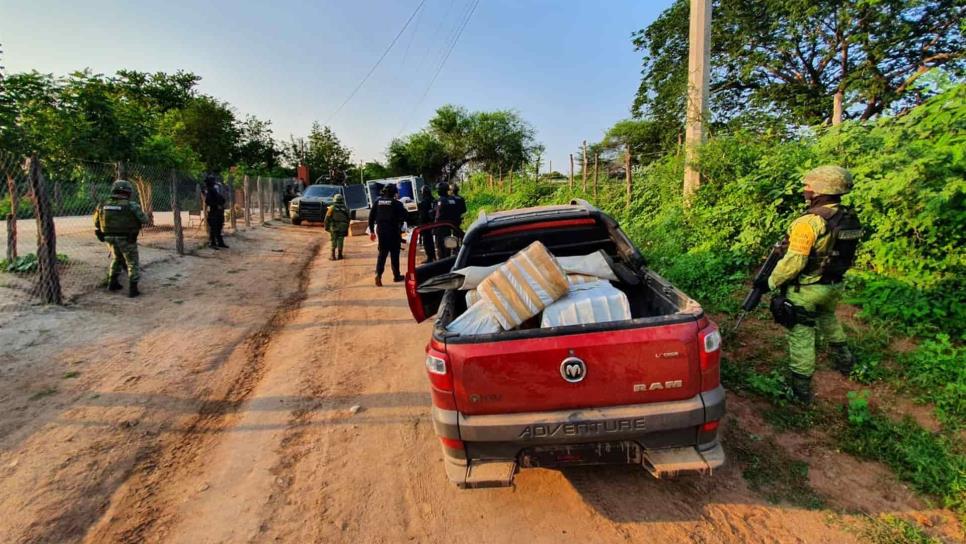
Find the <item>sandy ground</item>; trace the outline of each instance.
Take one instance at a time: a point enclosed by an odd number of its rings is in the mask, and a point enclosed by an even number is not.
[[[235,236],[230,250],[162,261],[147,268],[147,295],[134,301],[99,291],[80,296],[71,307],[33,312],[0,328],[0,485],[0,542],[475,542],[858,542],[865,517],[891,512],[932,527],[933,532],[952,541],[963,536],[952,514],[931,508],[900,484],[886,468],[811,444],[808,435],[775,434],[760,417],[760,405],[730,396],[728,423],[779,444],[784,458],[807,461],[812,485],[828,506],[811,510],[770,501],[747,485],[739,463],[731,462],[710,477],[687,476],[671,481],[656,481],[638,467],[591,467],[564,471],[528,470],[518,474],[515,488],[460,491],[446,481],[429,417],[430,402],[422,360],[431,325],[412,323],[401,286],[372,287],[373,244],[363,237],[347,240],[347,260],[331,263],[319,229],[274,224]]]
[[[54,218],[57,243],[57,253],[67,257],[67,263],[59,265],[61,284],[64,297],[69,302],[89,291],[104,280],[109,262],[109,253],[105,245],[97,240],[94,233],[91,215],[63,216]],[[149,266],[176,257],[176,243],[174,231],[174,214],[170,212],[154,212],[154,225],[143,229],[139,237],[139,258],[142,266]],[[0,277],[0,325],[4,322],[6,315],[13,311],[22,310],[36,303],[35,274],[21,276],[7,275]],[[190,216],[188,211],[180,212],[185,251],[189,253],[207,245],[207,229],[200,216]],[[22,219],[17,221],[17,239],[16,248],[19,256],[36,252],[37,227],[35,219]],[[7,224],[0,221],[0,258],[5,258],[7,246]],[[242,219],[236,221],[238,232],[246,230]],[[223,230],[227,233],[235,233],[227,221]],[[257,222],[258,214],[256,209],[253,219]]]

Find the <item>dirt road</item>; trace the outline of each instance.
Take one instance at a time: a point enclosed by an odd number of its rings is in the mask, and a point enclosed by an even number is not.
[[[751,402],[731,397],[729,464],[715,475],[657,482],[637,467],[523,471],[512,489],[460,491],[446,481],[428,415],[430,403],[421,357],[431,326],[412,323],[401,286],[372,287],[373,244],[350,237],[344,262],[328,262],[326,249],[311,258],[320,231],[278,226],[218,256],[203,256],[182,273],[197,284],[199,274],[216,274],[223,294],[221,299],[180,281],[158,288],[135,315],[129,302],[96,292],[81,300],[75,315],[41,319],[48,332],[20,346],[17,357],[3,361],[6,378],[0,408],[19,414],[0,428],[0,542],[450,542],[856,542],[866,515],[892,512],[921,519],[949,536],[960,530],[946,512],[929,509],[882,467],[809,445],[806,437],[771,434]],[[772,463],[805,461],[821,505],[810,509],[784,503],[772,504],[745,481],[735,448],[754,450],[758,441],[777,444]],[[77,365],[84,383],[65,388],[41,384],[79,380],[61,378]],[[71,329],[71,340],[43,347],[53,330]],[[164,276],[160,269],[148,271],[156,279]]]

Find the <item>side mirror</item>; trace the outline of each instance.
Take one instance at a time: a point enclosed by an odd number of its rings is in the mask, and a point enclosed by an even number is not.
[[[446,249],[454,250],[459,247],[459,239],[455,236],[450,235],[445,237],[443,241],[443,244]]]

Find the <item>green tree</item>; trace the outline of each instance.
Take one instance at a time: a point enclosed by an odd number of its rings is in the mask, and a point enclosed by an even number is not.
[[[285,150],[288,161],[294,165],[302,163],[308,166],[310,174],[314,180],[320,180],[327,183],[342,183],[346,181],[348,172],[352,167],[350,150],[344,146],[331,128],[315,121],[307,138],[292,139]]]
[[[271,175],[279,170],[282,153],[274,139],[270,121],[263,121],[249,114],[239,125],[239,139],[236,157],[236,165],[240,173],[259,174],[266,174]]]
[[[789,124],[817,124],[831,120],[838,100],[842,118],[868,119],[885,111],[903,109],[923,101],[931,92],[914,84],[926,71],[939,66],[960,78],[965,67],[962,20],[966,17],[966,6],[959,0],[771,0],[748,2],[741,0],[715,0],[712,24],[711,55],[711,89],[713,120],[724,121],[740,116],[780,115]],[[632,109],[635,115],[652,118],[676,132],[683,119],[687,79],[688,1],[678,0],[648,27],[633,34],[635,49],[644,53],[642,79]]]
[[[236,147],[240,136],[234,112],[228,104],[207,96],[200,96],[192,99],[184,109],[168,111],[163,124],[163,131],[173,139],[178,145],[190,148],[199,156],[207,171],[212,172],[221,171],[232,165],[236,154]]]
[[[542,149],[535,141],[533,128],[515,112],[503,110],[490,112],[471,112],[459,106],[446,105],[439,108],[426,129],[394,141],[390,146],[387,156],[390,169],[396,173],[409,173],[418,172],[430,180],[449,180],[467,165],[494,173],[501,169],[505,171],[528,162]]]

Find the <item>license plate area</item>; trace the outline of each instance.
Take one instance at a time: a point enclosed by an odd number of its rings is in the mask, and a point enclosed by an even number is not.
[[[642,464],[642,448],[638,443],[631,441],[615,441],[580,444],[537,446],[523,450],[519,457],[520,466],[526,468],[557,468],[569,466],[611,464]]]

